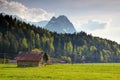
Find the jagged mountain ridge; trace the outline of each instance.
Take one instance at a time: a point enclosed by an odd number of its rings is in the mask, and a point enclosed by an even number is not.
[[[47,29],[54,32],[61,33],[72,33],[76,32],[76,31],[73,25],[68,19],[66,16],[62,15],[60,16],[56,18],[57,17],[52,17],[51,19],[45,27]]]

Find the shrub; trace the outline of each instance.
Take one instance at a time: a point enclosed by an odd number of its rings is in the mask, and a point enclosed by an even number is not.
[[[6,59],[0,58],[0,63],[3,63],[1,64],[6,63],[4,64],[9,63],[9,59]]]

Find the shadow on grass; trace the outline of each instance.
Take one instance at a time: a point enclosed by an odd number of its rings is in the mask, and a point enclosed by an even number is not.
[[[15,67],[10,67],[4,66],[6,67],[0,67],[1,68],[17,68],[17,66]]]
[[[34,68],[36,67],[24,66],[20,66],[22,67],[15,65],[17,64],[0,64],[0,68]]]

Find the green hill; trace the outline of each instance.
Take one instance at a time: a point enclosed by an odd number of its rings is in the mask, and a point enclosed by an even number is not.
[[[13,20],[12,16],[0,14],[0,57],[4,57],[4,53],[7,58],[13,58],[17,55],[19,51],[32,51],[32,49],[37,48],[44,51],[48,53],[51,57],[61,59],[66,62],[78,63],[85,62],[120,62],[120,45],[113,41],[108,40],[97,37],[95,37],[82,31],[78,33],[68,34],[58,34],[55,32],[51,32],[45,29],[31,25],[27,23],[20,21],[15,18]]]

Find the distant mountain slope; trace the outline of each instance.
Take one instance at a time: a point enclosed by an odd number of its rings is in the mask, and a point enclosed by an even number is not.
[[[76,32],[76,31],[73,25],[68,19],[66,16],[62,15],[61,16],[57,17],[59,18],[53,17],[51,19],[45,27],[47,29],[54,32],[54,31],[58,33],[72,33]]]
[[[38,22],[31,22],[29,23],[36,25],[34,26],[45,27],[49,21],[42,21]]]

